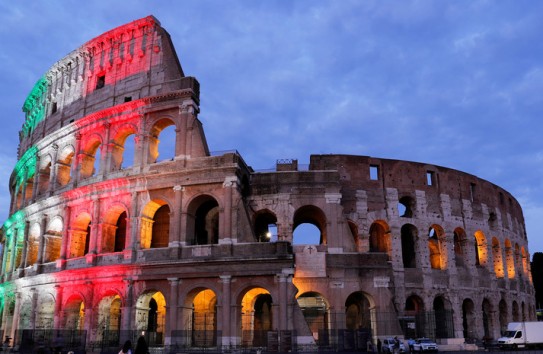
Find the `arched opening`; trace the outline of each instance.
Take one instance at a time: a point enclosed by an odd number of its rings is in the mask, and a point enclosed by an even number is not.
[[[295,212],[293,220],[293,244],[298,244],[302,245],[309,244],[326,244],[326,218],[322,210],[315,206],[308,205],[300,208]]]
[[[87,178],[91,177],[95,175],[99,172],[100,168],[101,144],[101,139],[97,136],[93,136],[86,146],[82,148],[81,157],[80,178]]]
[[[530,279],[530,273],[528,265],[529,263],[529,258],[527,253],[524,247],[522,247],[521,250],[522,264],[522,268],[524,275],[529,277]]]
[[[414,213],[415,207],[415,201],[412,197],[408,196],[404,196],[399,199],[398,208],[400,218],[401,217],[412,218]]]
[[[100,301],[98,307],[97,326],[96,339],[105,343],[115,343],[116,346],[119,342],[119,338],[121,326],[121,312],[122,302],[120,296],[112,294],[103,297]]]
[[[116,133],[111,144],[111,164],[112,170],[116,170],[129,168],[134,165],[135,153],[135,144],[137,128],[129,124],[125,124],[120,127]]]
[[[39,298],[36,313],[36,329],[53,329],[54,319],[54,315],[55,301],[52,295],[48,294],[44,294]]]
[[[31,318],[33,310],[32,305],[32,301],[30,297],[31,296],[22,296],[21,299],[21,305],[19,314],[18,329],[21,330],[25,330],[32,329],[31,326]]]
[[[475,313],[475,305],[471,299],[465,299],[462,304],[462,317],[463,335],[467,342],[471,342],[478,337],[476,330]]]
[[[59,186],[65,186],[70,182],[71,178],[71,166],[74,153],[73,149],[70,146],[62,151],[58,158],[57,163],[56,179]]]
[[[82,298],[78,296],[71,296],[63,307],[64,312],[64,316],[62,318],[63,323],[62,324],[63,329],[74,331],[82,331],[84,328],[85,308],[84,303]]]
[[[493,325],[492,327],[493,320],[492,316],[493,310],[492,306],[489,300],[488,299],[484,299],[482,303],[482,318],[483,324],[483,339],[492,339],[493,337]]]
[[[497,278],[503,278],[504,276],[504,269],[503,265],[501,248],[498,240],[495,236],[492,239],[492,251],[494,267],[494,271],[496,275]]]
[[[134,134],[129,134],[125,139],[123,148],[122,155],[121,169],[126,169],[132,167],[134,164],[134,157],[136,144],[135,143],[135,139],[136,135]]]
[[[119,252],[123,251],[125,247],[126,237],[127,218],[127,214],[124,210],[120,215],[117,221],[116,226],[115,237],[114,248],[114,252]]]
[[[190,330],[191,336],[191,346],[196,347],[202,347],[204,348],[216,346],[217,316],[217,312],[216,305],[217,301],[215,293],[209,289],[205,289],[199,291],[193,295],[192,305],[191,303],[192,311],[190,321],[187,325]]]
[[[486,266],[487,262],[487,244],[485,235],[479,230],[477,231],[476,231],[474,235],[475,239],[475,265],[478,266]]]
[[[271,211],[267,210],[263,210],[258,212],[255,217],[254,225],[254,229],[255,235],[257,242],[268,242],[277,240],[277,219],[275,215]]]
[[[509,239],[505,239],[505,254],[506,258],[507,274],[509,279],[514,279],[516,274],[515,269],[515,265],[514,254],[511,242]]]
[[[268,332],[274,329],[273,322],[272,309],[273,301],[270,293],[265,288],[253,288],[246,292],[241,301],[242,331],[242,346],[247,347],[266,347],[268,344],[267,340]]]
[[[454,249],[455,259],[455,263],[457,267],[465,267],[465,259],[464,261],[465,256],[464,251],[467,240],[465,232],[462,228],[459,227],[454,230],[453,235]]]
[[[45,233],[44,246],[44,263],[56,261],[60,256],[60,252],[62,240],[62,233],[64,228],[62,219],[59,217],[54,217],[50,222]]]
[[[141,236],[140,245],[142,249],[167,247],[169,243],[170,221],[170,209],[166,202],[161,200],[153,200],[148,203],[142,211],[140,235]]]
[[[451,304],[441,296],[439,296],[434,299],[433,306],[435,321],[435,338],[454,338],[454,330],[453,314],[451,308]]]
[[[498,305],[499,309],[499,317],[500,333],[502,333],[507,330],[508,318],[508,314],[507,303],[502,298],[499,303]]]
[[[71,235],[70,252],[70,258],[81,257],[89,252],[89,247],[90,231],[91,219],[89,213],[80,213],[74,221],[72,230],[70,230]]]
[[[424,303],[420,297],[416,295],[411,295],[406,299],[404,311],[405,318],[405,322],[403,325],[406,337],[411,338],[415,338],[426,337],[427,335],[426,329],[427,325],[426,316],[424,308]]]
[[[359,235],[359,230],[357,224],[353,221],[351,220],[347,220],[348,225],[351,236],[355,244],[355,250],[358,252],[362,252],[362,248],[363,246],[361,238]]]
[[[164,296],[161,292],[155,291],[148,291],[139,297],[137,303],[135,316],[136,326],[138,333],[144,333],[148,346],[161,346],[164,344],[164,340],[166,313],[166,301]]]
[[[404,268],[416,268],[416,242],[418,233],[416,227],[411,224],[404,224],[401,229],[401,238],[402,254],[403,264]]]
[[[433,225],[429,228],[428,235],[428,246],[430,261],[430,265],[432,269],[443,269],[442,255],[440,242],[439,237],[439,232],[435,225]]]
[[[372,341],[372,315],[370,309],[371,307],[369,299],[361,292],[356,292],[350,294],[347,298],[345,304],[345,312],[346,324],[345,324],[347,331],[351,331],[352,335],[346,335],[346,347],[358,350],[366,350],[368,341]]]
[[[196,209],[195,220],[195,235],[194,244],[199,245],[218,244],[219,234],[219,205],[215,199],[207,199]]]
[[[52,158],[48,157],[47,158],[40,167],[39,172],[39,177],[38,194],[41,195],[45,194],[49,189],[51,172],[51,159]]]
[[[40,238],[41,228],[38,223],[34,223],[30,228],[28,236],[27,249],[27,256],[26,263],[28,267],[38,262],[38,258],[39,240]]]
[[[383,221],[379,220],[372,223],[370,227],[369,234],[370,252],[377,252],[390,253],[390,247],[391,243],[390,238],[390,230],[388,224]]]
[[[165,118],[158,121],[150,130],[149,145],[149,163],[153,163],[168,160],[172,160],[175,156],[176,134],[174,122],[167,118]]]
[[[123,205],[114,205],[104,214],[102,226],[102,234],[101,251],[102,253],[115,252],[120,252],[124,250],[126,238],[126,224],[127,214]]]
[[[330,331],[329,307],[327,302],[321,294],[314,292],[309,292],[300,295],[297,299],[297,302],[304,316],[306,322],[313,337],[319,346],[327,345],[329,343]]]

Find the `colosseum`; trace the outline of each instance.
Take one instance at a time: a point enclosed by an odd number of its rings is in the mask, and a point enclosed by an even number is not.
[[[199,118],[200,87],[196,77],[185,76],[169,35],[157,19],[149,15],[95,37],[58,61],[39,79],[23,104],[25,119],[21,129],[17,162],[10,178],[10,213],[2,228],[1,333],[21,352],[46,348],[78,352],[117,352],[124,340],[145,336],[153,353],[177,353],[203,349],[221,351],[261,348],[270,352],[321,350],[367,351],[368,345],[395,336],[402,338],[430,337],[440,345],[440,350],[474,349],[479,340],[497,338],[508,322],[535,319],[534,293],[530,271],[528,244],[521,206],[509,192],[474,175],[431,164],[352,155],[310,155],[308,167],[295,159],[277,160],[274,170],[254,171],[236,150],[211,154]],[[171,132],[171,156],[165,159],[166,131]],[[298,236],[301,226],[314,228],[309,237]]]

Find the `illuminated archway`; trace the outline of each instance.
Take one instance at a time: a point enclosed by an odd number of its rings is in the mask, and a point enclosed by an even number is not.
[[[196,347],[212,347],[216,345],[217,327],[217,300],[216,295],[211,289],[198,289],[200,290],[195,290],[187,297],[192,300],[190,306],[193,307],[185,327],[190,330],[191,338],[191,346]]]
[[[447,261],[446,249],[442,246],[445,244],[444,235],[444,230],[438,225],[433,224],[429,229],[428,234],[428,246],[430,261],[430,265],[432,269],[446,269]]]
[[[26,265],[30,266],[37,263],[38,257],[39,241],[41,232],[41,228],[39,223],[34,223],[30,228],[28,237],[27,248],[27,256]]]
[[[68,184],[71,180],[71,167],[74,154],[73,147],[69,146],[63,150],[58,157],[56,164],[57,166],[56,175],[56,179],[59,186],[64,186]]]
[[[102,148],[102,142],[100,137],[96,133],[90,137],[88,142],[86,142],[86,146],[82,147],[80,157],[80,170],[79,175],[82,179],[90,177],[97,174],[101,168],[100,163],[101,154],[103,154]]]
[[[170,221],[170,209],[167,203],[162,200],[153,200],[146,205],[142,213],[140,235],[141,235],[140,244],[142,249],[153,248],[167,247],[169,243]]]
[[[144,332],[149,345],[156,346],[160,346],[164,344],[165,325],[166,317],[166,301],[164,295],[158,291],[147,291],[138,298],[135,315],[136,327],[139,333]]]
[[[502,257],[502,253],[499,241],[496,237],[492,237],[492,251],[494,267],[494,271],[495,273],[497,278],[503,278],[504,276],[504,270]]]
[[[126,240],[127,214],[124,206],[120,205],[114,205],[104,214],[102,226],[102,240],[101,251],[102,253],[115,252],[120,252],[124,250],[125,242]]]
[[[43,294],[39,297],[36,313],[36,329],[53,329],[54,321],[54,317],[55,301],[52,295],[48,294]]]
[[[110,294],[105,296],[99,301],[98,308],[98,313],[96,327],[97,330],[96,335],[96,340],[101,341],[105,341],[109,343],[118,343],[119,339],[121,324],[121,313],[122,301],[119,295],[115,294]]]
[[[488,255],[487,254],[487,245],[486,238],[482,231],[478,230],[479,231],[476,231],[474,235],[475,239],[475,265],[478,266],[486,266],[487,262]]]
[[[507,274],[509,279],[511,279],[515,278],[516,272],[515,268],[515,264],[514,251],[510,240],[509,239],[505,239],[504,246],[505,244],[505,254],[506,258]]]
[[[327,345],[331,329],[329,307],[328,301],[320,294],[315,292],[306,292],[297,297],[297,302],[303,314],[310,331],[319,346]]]
[[[381,220],[377,220],[371,224],[369,234],[370,252],[382,252],[390,254],[391,243],[390,236],[390,229],[387,223]]]
[[[175,136],[175,124],[171,119],[167,118],[163,118],[158,121],[154,124],[150,130],[149,135],[149,163],[154,163],[159,161],[159,155],[161,160],[173,158],[175,155],[175,146],[176,142],[175,139],[170,136],[171,135]],[[169,156],[171,154],[166,152],[174,150],[173,156]],[[173,131],[174,132],[168,134],[168,130]],[[168,135],[169,139],[162,139]],[[163,143],[163,146],[159,147],[159,143]],[[175,140],[172,142],[166,140],[171,140]],[[173,126],[173,127],[168,129],[166,128]],[[173,150],[171,147],[173,144]],[[164,132],[165,128],[167,131]]]
[[[44,242],[44,262],[52,262],[57,260],[60,256],[60,252],[62,240],[62,234],[64,227],[62,218],[58,217],[52,218],[47,227],[47,230],[44,236],[45,237]]]
[[[90,230],[91,218],[89,214],[84,212],[80,214],[75,218],[72,229],[70,231],[71,235],[70,240],[70,258],[81,257],[89,252]]]
[[[267,339],[268,331],[273,330],[272,299],[271,294],[265,288],[252,288],[246,292],[241,301],[241,306],[242,346],[253,347],[267,346]]]
[[[73,295],[65,302],[63,309],[63,315],[62,328],[67,330],[80,331],[84,329],[85,308],[84,301],[79,295]]]

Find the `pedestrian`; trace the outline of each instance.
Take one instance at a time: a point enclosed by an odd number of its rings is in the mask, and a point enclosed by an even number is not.
[[[400,343],[398,338],[396,337],[398,336],[394,337],[394,352],[395,354],[399,354],[400,347]]]
[[[126,340],[122,348],[121,349],[118,354],[132,354],[132,344],[130,340]]]
[[[144,336],[142,335],[138,338],[135,349],[134,354],[149,354],[148,347]]]
[[[377,350],[379,354],[381,353],[382,349],[382,343],[380,339],[378,337],[377,342]]]

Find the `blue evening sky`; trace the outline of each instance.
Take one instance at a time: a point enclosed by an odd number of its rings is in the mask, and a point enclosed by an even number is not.
[[[7,219],[9,204],[8,180],[16,161],[18,133],[23,123],[22,104],[35,83],[55,62],[87,41],[113,28],[148,15],[154,15],[170,33],[186,75],[194,76],[201,82],[201,115],[210,149],[214,151],[237,149],[256,170],[274,167],[276,159],[297,158],[301,164],[307,164],[311,153],[343,153],[423,162],[461,170],[491,181],[512,193],[523,206],[531,253],[543,251],[543,128],[543,44],[543,1],[448,1],[252,0],[136,1],[26,0],[0,2],[0,78],[0,110],[3,122],[0,139],[0,219]]]

